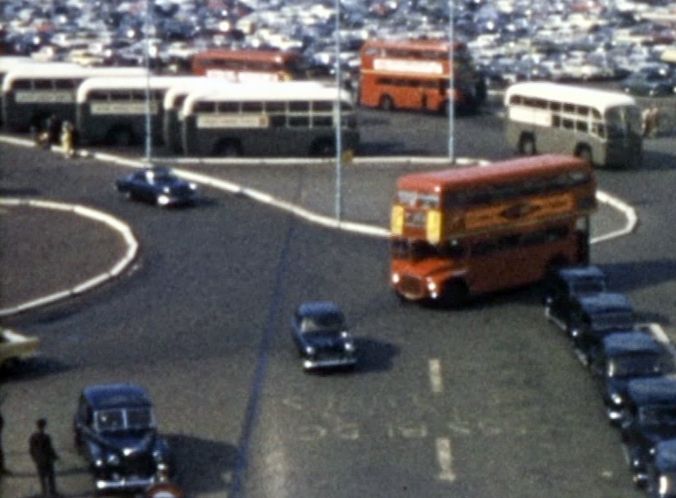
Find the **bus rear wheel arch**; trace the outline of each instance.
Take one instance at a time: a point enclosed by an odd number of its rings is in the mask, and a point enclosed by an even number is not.
[[[323,138],[315,141],[311,146],[309,151],[311,156],[320,157],[328,157],[332,156],[336,154],[336,148],[334,140],[331,138]]]
[[[532,134],[526,133],[522,134],[519,140],[518,149],[519,153],[525,155],[532,155],[536,154],[536,150],[535,139]]]
[[[382,95],[379,101],[379,108],[386,111],[391,111],[395,110],[395,106],[394,101],[392,97],[388,95]]]
[[[578,144],[575,150],[575,156],[587,162],[591,165],[593,164],[593,156],[591,148],[585,144]]]
[[[243,155],[243,150],[240,142],[236,140],[232,139],[225,139],[218,142],[214,148],[215,155],[223,157],[239,157]]]

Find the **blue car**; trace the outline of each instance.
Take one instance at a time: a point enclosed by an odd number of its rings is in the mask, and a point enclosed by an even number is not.
[[[155,166],[137,171],[121,178],[116,181],[116,189],[121,193],[125,194],[127,198],[146,202],[158,205],[162,207],[193,204],[197,197],[197,188],[195,184],[184,180],[175,175],[168,167]]]

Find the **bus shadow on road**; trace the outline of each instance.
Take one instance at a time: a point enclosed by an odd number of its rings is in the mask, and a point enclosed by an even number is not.
[[[175,480],[183,489],[187,489],[196,496],[203,493],[211,494],[226,491],[225,496],[233,484],[233,477],[238,459],[238,450],[236,446],[221,442],[209,440],[185,434],[168,434],[167,439],[175,459],[177,470]]]

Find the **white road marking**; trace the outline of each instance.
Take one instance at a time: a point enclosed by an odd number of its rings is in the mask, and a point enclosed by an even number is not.
[[[436,438],[436,444],[437,460],[440,468],[440,472],[438,476],[439,479],[449,482],[455,481],[456,477],[452,468],[452,456],[450,439],[446,438]]]
[[[429,374],[430,382],[432,393],[437,394],[443,392],[443,383],[441,371],[441,363],[439,359],[429,359]]]

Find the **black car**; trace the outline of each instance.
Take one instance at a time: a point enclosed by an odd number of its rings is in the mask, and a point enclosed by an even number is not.
[[[116,180],[116,189],[131,199],[135,199],[163,206],[185,205],[193,203],[196,199],[197,189],[195,184],[181,179],[174,174],[169,167],[155,166],[140,170]]]
[[[647,465],[655,454],[655,447],[660,441],[676,437],[676,377],[669,376],[631,380],[627,386],[626,406],[625,414],[621,424],[622,438],[627,450],[628,459],[635,483],[640,486],[645,484],[647,477],[646,471]]]
[[[355,365],[356,361],[354,340],[348,331],[344,315],[335,302],[325,301],[315,301],[301,304],[294,314],[292,321],[292,336],[299,353],[303,359],[303,366],[305,370],[322,368],[347,367]]]
[[[545,316],[560,327],[565,329],[566,325],[570,320],[570,313],[574,307],[573,303],[581,296],[599,293],[607,291],[607,280],[605,275],[599,267],[591,265],[587,266],[564,267],[554,270],[548,274],[545,280],[545,287],[543,300]]]
[[[676,82],[669,72],[651,68],[644,70],[640,70],[630,75],[622,81],[622,89],[627,93],[635,95],[652,96],[668,96],[673,94],[676,86]]]
[[[606,292],[589,295],[584,295],[572,302],[566,327],[573,342],[574,350],[584,365],[588,365],[596,349],[600,346],[601,342],[606,335],[614,332],[630,330],[634,329],[636,319],[633,308],[627,297],[622,294]]]
[[[646,487],[650,496],[656,498],[676,498],[676,439],[667,439],[657,443],[654,450],[654,454],[647,464],[646,479]]]
[[[603,388],[603,398],[609,420],[614,423],[618,423],[623,415],[628,383],[633,379],[640,378],[657,377],[674,372],[674,364],[670,353],[665,344],[658,341],[649,334],[641,330],[612,333],[604,337],[598,350],[594,353],[591,362],[592,372],[600,378]]]
[[[172,471],[171,453],[167,441],[158,435],[152,404],[148,394],[144,388],[130,384],[105,384],[86,387],[81,393],[74,421],[74,434],[76,447],[86,459],[94,478],[96,492],[125,491],[145,489],[160,479],[169,475]]]

